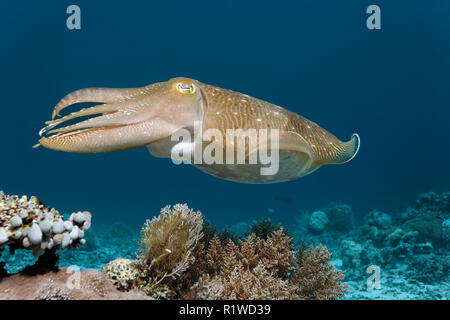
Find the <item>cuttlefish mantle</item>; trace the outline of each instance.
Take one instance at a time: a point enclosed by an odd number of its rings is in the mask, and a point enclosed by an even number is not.
[[[323,165],[345,163],[354,158],[359,149],[360,141],[358,134],[353,134],[349,141],[343,142],[315,123],[293,112],[270,103],[236,92],[205,84],[193,79],[183,78],[175,78],[165,82],[155,83],[144,87],[124,89],[100,88],[90,88],[74,91],[63,98],[54,109],[52,118],[39,133],[41,137],[38,144],[53,150],[80,153],[94,153],[107,152],[147,146],[153,156],[173,158],[175,154],[186,153],[188,158],[193,159],[196,152],[210,152],[216,161],[192,161],[193,165],[205,172],[224,179],[246,183],[272,183],[292,180],[307,175]],[[94,102],[100,104],[60,117],[60,112],[68,106],[84,102]],[[258,135],[252,143],[248,134],[241,145],[238,140],[226,139],[236,131]],[[59,127],[64,122],[81,117],[99,115],[64,127]],[[276,161],[276,170],[269,174],[262,174],[264,168],[273,164],[266,160]],[[192,140],[184,141],[179,138],[187,132]],[[231,155],[235,162],[229,162],[227,157]],[[244,157],[237,161],[240,150]],[[262,158],[263,153],[270,157]]]

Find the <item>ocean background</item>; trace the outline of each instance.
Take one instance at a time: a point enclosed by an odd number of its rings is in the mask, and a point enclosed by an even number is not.
[[[93,215],[93,225],[99,226],[122,222],[137,230],[166,204],[185,203],[204,214],[210,222],[218,227],[267,218],[291,226],[300,211],[321,209],[334,200],[351,205],[359,222],[373,207],[393,214],[412,203],[420,193],[431,191],[441,192],[450,190],[449,149],[450,89],[450,2],[445,0],[425,1],[187,1],[18,1],[6,0],[0,2],[0,106],[0,189],[7,194],[36,195],[47,205],[69,214],[76,210],[89,210]],[[225,181],[203,173],[191,166],[174,164],[168,159],[153,158],[145,148],[102,154],[72,154],[31,147],[38,141],[38,132],[50,118],[54,105],[67,93],[84,87],[136,87],[167,80],[177,76],[191,77],[202,82],[237,91],[277,104],[300,114],[324,127],[342,140],[348,140],[353,132],[360,133],[361,149],[356,158],[345,165],[327,166],[302,179],[279,184],[249,185]],[[381,7],[382,30],[366,29],[366,8],[373,3]],[[71,3],[81,7],[81,30],[68,30],[66,9]]]

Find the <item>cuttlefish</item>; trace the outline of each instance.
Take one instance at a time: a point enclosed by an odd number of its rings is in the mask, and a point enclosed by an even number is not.
[[[233,130],[260,132],[264,129],[278,134],[268,134],[256,140],[256,144],[250,143],[248,137],[240,146],[244,148],[245,161],[264,149],[269,154],[278,153],[272,159],[278,161],[276,170],[271,174],[261,174],[261,169],[268,165],[262,161],[238,163],[226,161],[207,162],[195,161],[191,164],[203,171],[224,179],[246,183],[272,183],[292,180],[307,175],[325,164],[343,164],[354,158],[359,148],[360,140],[358,134],[353,134],[348,142],[343,142],[315,123],[293,112],[265,101],[237,92],[205,84],[193,79],[180,77],[138,88],[87,88],[75,91],[67,95],[55,106],[52,118],[40,132],[39,145],[55,150],[80,153],[94,153],[107,152],[147,146],[152,155],[159,157],[173,157],[174,153],[185,152],[192,158],[200,144],[200,152],[205,151],[211,142],[221,142],[212,154],[220,159],[226,156],[228,148],[236,154],[239,143],[232,139],[227,139],[227,134]],[[77,103],[94,102],[100,104],[60,117],[60,112],[67,107]],[[193,139],[187,142],[172,138],[182,130],[189,132]],[[60,124],[75,118],[98,115],[68,126],[57,128]],[[214,129],[216,134],[212,138],[210,129]]]

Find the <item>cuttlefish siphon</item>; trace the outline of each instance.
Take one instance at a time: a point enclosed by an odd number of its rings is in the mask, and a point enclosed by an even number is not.
[[[75,91],[64,97],[54,108],[52,118],[39,133],[41,137],[38,144],[50,149],[68,152],[85,153],[107,152],[147,146],[152,155],[159,157],[170,157],[174,160],[175,155],[185,154],[190,159],[195,159],[191,163],[202,171],[224,179],[246,183],[272,183],[292,180],[308,174],[325,164],[343,164],[354,158],[359,148],[359,136],[354,133],[349,141],[343,142],[315,123],[295,113],[270,103],[236,92],[205,84],[196,80],[180,77],[138,88],[121,89],[105,88],[88,88]],[[100,104],[57,118],[63,109],[75,103],[95,102]],[[62,123],[79,117],[100,115],[68,126],[57,128]],[[196,159],[197,154],[203,155],[208,151],[215,161]],[[185,132],[189,132],[188,140],[179,141]],[[263,172],[268,166],[273,166],[275,170]],[[239,162],[233,157],[242,151]],[[243,144],[234,139],[244,136]]]

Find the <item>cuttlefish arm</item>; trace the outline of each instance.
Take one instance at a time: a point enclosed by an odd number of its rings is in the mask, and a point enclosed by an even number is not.
[[[67,107],[76,103],[89,102],[111,103],[119,101],[123,101],[128,100],[141,95],[145,94],[149,87],[143,87],[141,88],[88,88],[77,90],[65,96],[55,107],[52,115],[52,119],[55,119],[56,116],[59,116],[61,111]]]
[[[57,116],[62,109],[78,102],[105,102],[103,104],[83,109],[61,118],[46,122],[47,126],[40,131],[41,138],[37,146],[41,145],[50,149],[61,151],[81,153],[94,153],[114,151],[134,148],[147,145],[170,136],[173,132],[182,128],[190,128],[195,121],[202,121],[206,106],[206,101],[200,89],[196,90],[194,82],[188,79],[176,78],[167,82],[153,84],[146,87],[134,89],[121,89],[93,88],[80,90],[68,95],[58,103],[53,112],[53,116]],[[84,116],[96,115],[100,115],[69,126],[55,128],[67,121]]]
[[[68,152],[87,153],[106,152],[148,146],[153,155],[161,157],[170,157],[174,147],[192,151],[194,145],[174,142],[171,138],[174,133],[181,129],[186,129],[190,132],[200,131],[200,141],[205,142],[206,131],[214,129],[226,135],[227,129],[277,129],[279,133],[277,140],[279,147],[279,170],[275,174],[266,176],[259,174],[262,164],[215,164],[195,163],[196,167],[203,171],[221,178],[246,183],[270,183],[295,179],[310,173],[325,164],[336,164],[348,162],[355,156],[359,148],[359,136],[355,133],[349,141],[343,142],[330,133],[313,122],[295,113],[267,102],[236,92],[212,86],[188,78],[175,78],[168,81],[134,89],[89,88],[76,91],[63,98],[55,107],[52,118],[40,132],[41,138],[38,144],[51,149]],[[81,110],[60,118],[56,118],[64,108],[79,102],[96,102],[100,104]],[[264,148],[271,152],[272,145],[270,138],[255,145],[245,144],[247,159]],[[62,127],[65,122],[85,116],[95,116],[89,119]],[[224,137],[222,145],[224,152],[227,147],[227,141]]]

